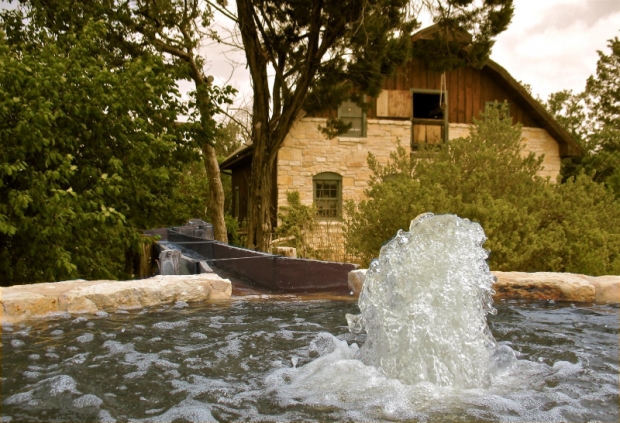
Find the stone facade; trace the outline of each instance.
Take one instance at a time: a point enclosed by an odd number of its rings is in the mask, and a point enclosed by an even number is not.
[[[367,138],[351,138],[339,137],[329,140],[317,130],[318,125],[325,124],[325,119],[317,118],[304,118],[294,125],[279,152],[277,170],[278,205],[286,205],[286,191],[299,191],[302,203],[309,205],[313,203],[313,193],[312,176],[324,172],[334,172],[342,175],[342,200],[361,200],[371,173],[367,165],[367,152],[372,152],[380,162],[386,163],[391,153],[395,151],[399,143],[405,147],[409,145],[411,123],[407,121],[376,119],[367,119]],[[532,152],[545,155],[541,176],[549,176],[554,182],[559,174],[561,161],[558,143],[543,128],[522,128],[524,148],[524,155]],[[450,124],[448,132],[451,139],[468,136],[471,125],[463,124]]]
[[[411,122],[406,120],[368,119],[366,127],[367,134],[366,138],[353,138],[339,137],[329,140],[318,130],[318,125],[324,125],[326,121],[321,118],[305,118],[295,123],[278,154],[277,171],[277,199],[279,206],[287,205],[286,191],[299,191],[302,204],[309,205],[313,204],[313,176],[323,172],[333,172],[342,176],[342,201],[353,200],[357,202],[364,198],[364,191],[371,174],[367,164],[368,152],[372,152],[380,163],[388,163],[390,153],[394,152],[399,144],[408,148],[410,141]],[[533,151],[538,155],[544,154],[543,169],[540,175],[555,181],[560,172],[560,152],[558,143],[543,129],[522,127],[524,148],[523,153],[528,154]],[[343,247],[336,251],[331,251],[327,246],[336,244],[342,246],[342,233],[338,222],[320,222],[312,235],[308,237],[312,246],[320,251],[317,258],[338,260],[347,259]],[[470,124],[450,124],[448,130],[449,140],[469,135]]]
[[[305,118],[294,124],[278,154],[277,175],[278,205],[286,205],[286,191],[299,191],[302,203],[308,205],[313,203],[313,189],[312,180],[313,176],[323,172],[335,172],[342,176],[342,199],[358,201],[363,198],[363,192],[371,173],[367,165],[367,152],[373,152],[381,162],[387,162],[390,153],[396,150],[399,140],[402,146],[408,146],[410,137],[410,121],[376,120],[370,118],[367,122],[367,138],[351,138],[339,137],[329,140],[317,129],[318,125],[325,124],[325,119],[317,118]]]

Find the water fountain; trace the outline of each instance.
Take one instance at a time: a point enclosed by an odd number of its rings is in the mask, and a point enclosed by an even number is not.
[[[488,252],[481,247],[487,239],[480,225],[453,215],[436,216],[427,212],[412,221],[409,232],[401,231],[381,249],[380,257],[372,262],[359,301],[361,316],[347,316],[351,326],[364,325],[369,336],[360,352],[360,358],[366,364],[379,368],[387,375],[409,384],[427,381],[443,386],[474,387],[488,384],[488,365],[495,341],[486,324],[486,313],[496,313],[492,305],[492,286],[494,279],[486,262]]]
[[[409,232],[401,232],[383,248],[380,258],[373,263],[358,304],[349,299],[300,301],[285,296],[268,300],[250,296],[226,303],[192,306],[183,303],[134,312],[100,313],[94,316],[69,316],[2,327],[2,421],[198,422],[215,421],[618,421],[618,307],[613,305],[531,303],[511,300],[495,305],[496,315],[490,299],[492,278],[485,263],[484,234],[478,225],[455,217],[425,215],[413,222]]]

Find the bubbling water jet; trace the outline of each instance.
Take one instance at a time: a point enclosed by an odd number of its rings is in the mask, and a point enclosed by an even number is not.
[[[441,386],[464,388],[484,386],[490,382],[490,362],[496,343],[487,325],[486,314],[495,312],[492,299],[494,278],[487,265],[488,252],[481,247],[487,239],[480,224],[452,215],[435,215],[427,212],[412,221],[408,232],[401,231],[381,249],[379,258],[371,262],[358,303],[361,312],[359,316],[346,315],[351,331],[358,333],[364,328],[367,333],[367,340],[359,352],[359,357],[365,364],[377,367],[389,377],[398,379],[407,384],[428,382]]]

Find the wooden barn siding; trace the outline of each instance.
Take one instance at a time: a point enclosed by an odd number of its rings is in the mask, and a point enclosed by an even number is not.
[[[232,186],[232,215],[236,218],[239,223],[243,223],[248,217],[249,189],[251,174],[251,159],[247,159],[233,169],[231,182]],[[278,196],[277,185],[277,166],[275,162],[272,169],[272,176],[273,180],[271,196],[272,220],[272,226],[275,227],[277,223],[277,200]],[[239,211],[235,210],[235,188],[239,186]]]
[[[233,197],[232,201],[233,215],[240,223],[247,219],[248,204],[249,184],[251,172],[251,161],[248,161],[248,163],[244,163],[242,166],[236,167],[232,173],[232,193]],[[235,191],[236,187],[239,187],[239,210],[235,210]]]
[[[499,101],[508,100],[511,108],[510,112],[514,122],[522,123],[526,127],[538,128],[542,127],[531,115],[524,110],[521,100],[510,94],[489,73],[484,67],[482,70],[471,67],[464,67],[446,73],[446,86],[448,93],[448,119],[450,123],[460,123],[471,124],[474,117],[478,118],[487,101]],[[441,74],[433,72],[419,62],[411,61],[399,69],[394,76],[386,80],[384,84],[384,90],[405,90],[416,89],[441,90]],[[337,111],[332,110],[310,115],[308,117],[337,117]],[[367,118],[374,119],[377,111],[373,108],[367,111]]]

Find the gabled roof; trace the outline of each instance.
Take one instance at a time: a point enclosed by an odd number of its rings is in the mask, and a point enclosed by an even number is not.
[[[516,98],[522,100],[521,105],[538,123],[543,128],[557,141],[560,147],[560,157],[578,156],[583,154],[583,149],[572,137],[553,117],[527,90],[509,74],[507,70],[494,61],[489,59],[484,66],[482,70],[487,70],[502,87],[510,94]],[[437,24],[434,24],[415,33],[411,38],[413,42],[436,39],[436,37],[440,37],[449,41],[461,44],[466,52],[473,38],[468,32],[461,30],[451,30],[444,28]]]
[[[489,59],[484,67],[493,75],[498,83],[510,94],[523,100],[521,106],[557,141],[560,147],[560,157],[566,157],[579,156],[583,154],[583,149],[573,138],[535,98],[518,82],[501,66],[493,60]]]

